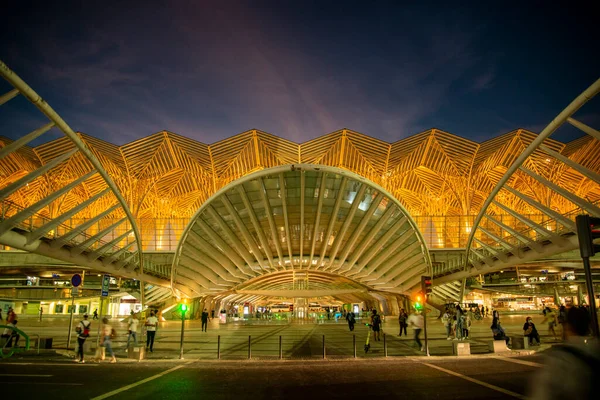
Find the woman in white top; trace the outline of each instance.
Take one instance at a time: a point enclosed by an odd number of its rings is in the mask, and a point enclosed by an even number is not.
[[[103,318],[102,323],[103,323],[101,328],[102,334],[102,338],[100,342],[100,345],[104,346],[106,350],[105,350],[112,358],[110,362],[112,363],[116,363],[116,358],[113,351],[112,346],[112,341],[111,341],[113,334],[113,330],[112,326],[107,322],[109,322],[107,318]]]

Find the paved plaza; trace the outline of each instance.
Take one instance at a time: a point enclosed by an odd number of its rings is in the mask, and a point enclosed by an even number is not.
[[[209,360],[217,359],[219,336],[220,340],[220,355],[222,360],[248,359],[249,337],[251,345],[251,359],[279,359],[279,341],[281,336],[281,356],[285,359],[323,359],[323,336],[325,340],[325,355],[329,359],[354,357],[354,343],[356,343],[356,356],[360,358],[384,357],[386,348],[388,357],[423,355],[414,343],[411,328],[407,329],[409,336],[398,336],[399,328],[395,317],[386,317],[383,327],[385,335],[385,349],[383,339],[378,342],[371,339],[371,350],[365,354],[363,347],[369,330],[361,320],[357,321],[354,332],[350,332],[345,321],[326,320],[322,323],[304,322],[294,322],[290,323],[272,320],[244,321],[222,324],[215,319],[209,323],[207,332],[202,332],[200,320],[185,321],[184,358]],[[32,317],[23,317],[18,325],[34,339],[36,335],[53,338],[53,348],[61,350],[66,349],[68,318],[62,317],[46,318],[41,322]],[[170,359],[179,357],[181,325],[180,321],[161,322],[157,332],[154,352],[148,354],[147,359]],[[428,318],[428,334],[430,355],[452,355],[452,341],[447,341],[444,327],[438,318]],[[472,354],[488,354],[488,343],[491,339],[491,316],[478,321],[473,321],[469,342]],[[522,328],[526,315],[502,315],[501,319],[508,336],[522,336]],[[117,350],[117,357],[126,357],[125,346],[127,338],[126,323],[113,319],[112,323],[118,334],[114,346]],[[532,315],[542,337],[542,345],[558,343],[541,323],[543,315]],[[99,321],[92,321],[92,335],[88,340],[94,348]],[[145,337],[140,334],[140,341],[145,342]],[[71,349],[76,341],[73,336]]]

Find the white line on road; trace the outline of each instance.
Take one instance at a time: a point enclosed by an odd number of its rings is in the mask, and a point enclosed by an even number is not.
[[[161,377],[195,362],[196,361],[191,361],[184,364],[175,367],[148,378],[146,378],[137,382],[120,388],[104,394],[93,398],[90,400],[101,400],[115,395],[122,392],[138,386],[153,380]]]
[[[448,374],[456,376],[466,380],[480,385],[488,388],[514,397],[520,399],[527,399],[527,397],[518,393],[481,381],[459,373],[454,371],[450,370],[428,363],[422,362],[421,364],[428,366],[435,369],[439,370]]]
[[[51,377],[54,375],[38,374],[0,374],[0,377]]]
[[[543,367],[543,364],[538,363],[530,361],[523,360],[506,357],[499,356],[495,356],[491,358],[494,358],[499,359],[504,361],[535,367]]]

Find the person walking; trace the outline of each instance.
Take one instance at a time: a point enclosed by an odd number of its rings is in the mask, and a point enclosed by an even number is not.
[[[101,329],[102,337],[99,344],[105,348],[105,352],[112,357],[110,363],[115,363],[117,361],[112,348],[112,339],[116,337],[116,333],[112,326],[109,323],[109,321],[106,317],[102,319],[102,325]]]
[[[13,346],[13,339],[15,339],[14,347],[18,347],[18,342],[20,338],[20,336],[16,330],[15,331],[16,327],[18,321],[15,319],[8,323],[7,323],[6,327],[1,337],[6,339],[6,342],[5,347],[9,348]]]
[[[207,324],[209,320],[209,315],[206,308],[205,308],[202,313],[201,315],[202,327],[202,331],[205,332],[207,331]]]
[[[398,336],[402,336],[402,332],[404,331],[404,335],[407,336],[407,328],[408,324],[407,322],[408,316],[405,310],[401,308],[399,316],[399,323],[400,331],[398,335]]]
[[[372,314],[370,318],[370,322],[371,328],[374,334],[374,340],[379,341],[380,341],[381,319],[381,317],[377,314],[377,310],[373,308],[372,313]]]
[[[447,307],[442,317],[442,322],[446,330],[447,340],[452,340],[452,317]]]
[[[127,350],[129,347],[130,341],[133,337],[133,344],[134,346],[138,346],[137,337],[137,331],[139,323],[139,321],[133,311],[131,311],[130,317],[128,323],[128,337],[126,346]]]
[[[545,311],[546,311],[545,317],[542,323],[548,323],[548,333],[552,333],[554,337],[555,340],[557,340],[557,336],[555,331],[555,327],[557,323],[557,319],[556,314],[550,307],[546,307]]]
[[[354,330],[354,327],[356,320],[354,313],[351,311],[346,314],[346,319],[348,323],[349,330],[352,331]]]
[[[16,314],[13,308],[11,307],[9,307],[6,320],[7,324],[10,324],[16,320]]]
[[[425,350],[420,340],[420,334],[424,326],[424,317],[420,314],[415,311],[408,317],[407,323],[412,327],[414,335],[414,339],[415,343],[420,350],[421,351],[425,351]]]
[[[538,345],[540,344],[540,336],[533,322],[531,317],[527,317],[525,323],[523,327],[524,335],[524,337],[528,337],[529,345],[533,345],[534,338],[536,340]]]
[[[83,320],[79,322],[78,326],[76,327],[76,331],[78,334],[77,340],[78,344],[78,350],[77,355],[74,361],[80,363],[85,363],[84,358],[84,348],[86,339],[90,336],[91,323],[88,319],[88,315],[84,313]]]
[[[145,324],[147,331],[146,349],[153,353],[153,347],[158,323],[158,319],[155,316],[154,311],[150,311],[150,317],[146,320]]]
[[[93,320],[97,320],[98,318],[98,312],[97,307],[93,312]]]
[[[590,332],[591,315],[586,308],[574,306],[567,309],[565,322],[566,340],[564,344],[552,347],[549,351],[545,352],[545,359],[544,366],[536,371],[531,380],[528,391],[528,398],[535,400],[577,399],[582,400],[598,398],[597,386],[599,373],[597,368],[600,363],[600,350],[599,343],[588,336]]]

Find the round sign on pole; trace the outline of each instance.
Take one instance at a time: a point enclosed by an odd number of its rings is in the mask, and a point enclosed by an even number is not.
[[[71,283],[73,287],[77,287],[81,285],[82,281],[82,278],[80,274],[74,274],[71,279]]]

